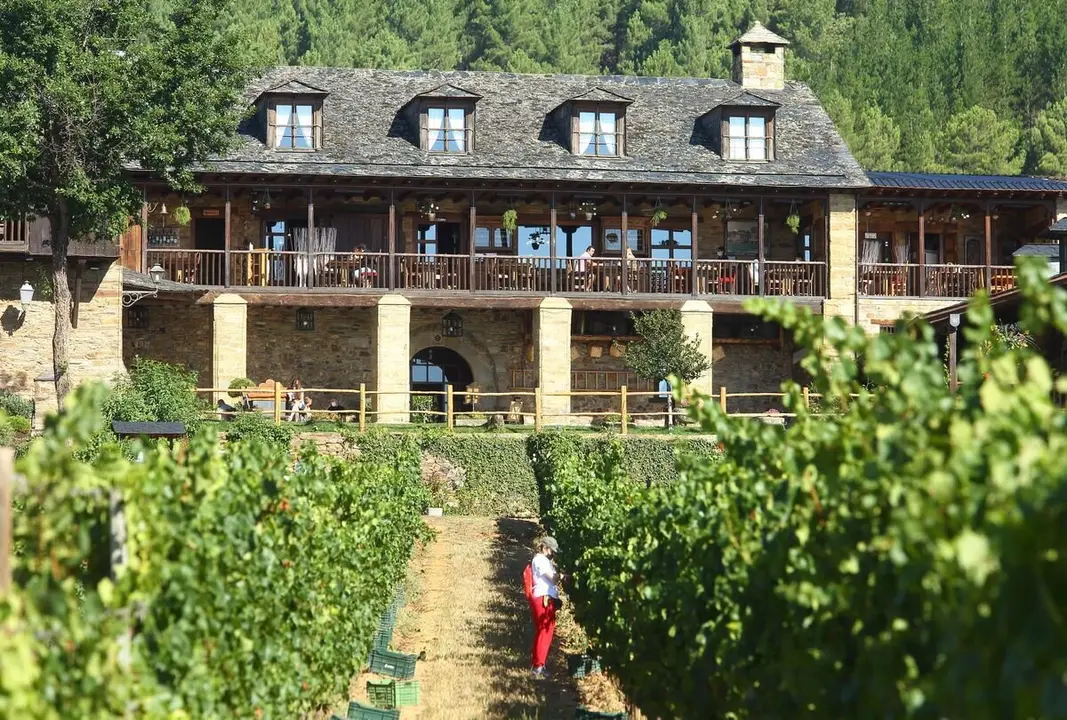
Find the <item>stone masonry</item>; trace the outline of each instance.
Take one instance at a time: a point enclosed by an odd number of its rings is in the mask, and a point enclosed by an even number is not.
[[[824,314],[828,316],[838,316],[853,321],[855,312],[856,286],[855,272],[857,219],[856,199],[853,195],[833,194],[830,197],[830,222],[829,253],[831,260],[829,271],[828,296],[824,304]]]
[[[183,365],[198,374],[198,384],[205,386],[212,381],[213,331],[213,307],[209,305],[165,303],[153,304],[142,301],[133,307],[143,307],[146,312],[147,328],[134,328],[126,321],[123,333],[123,358],[128,368],[137,356]]]
[[[570,398],[565,396],[552,396],[545,393],[570,392],[571,334],[572,305],[564,299],[550,297],[542,301],[535,315],[535,341],[537,346],[538,384],[542,393],[542,412],[547,424],[565,423],[567,419],[560,415],[570,413]]]
[[[377,392],[391,393],[375,396],[376,421],[384,424],[407,423],[409,415],[411,311],[411,302],[399,294],[388,294],[379,299],[377,310],[376,385]]]
[[[237,294],[225,293],[215,298],[213,305],[213,324],[212,387],[217,389],[226,388],[233,379],[247,377],[247,302]],[[216,393],[216,399],[224,397],[222,393]]]
[[[687,336],[698,340],[700,352],[707,358],[711,359],[713,355],[713,341],[712,337],[713,325],[713,313],[711,307],[706,301],[691,300],[685,302],[681,309],[682,323]],[[690,382],[690,389],[707,394],[713,394],[713,368],[709,367],[707,371]]]

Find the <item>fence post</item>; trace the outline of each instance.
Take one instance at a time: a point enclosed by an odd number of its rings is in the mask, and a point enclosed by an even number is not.
[[[803,401],[805,409],[810,409],[810,389],[807,385],[802,388]]]
[[[274,393],[274,404],[273,411],[275,424],[280,424],[282,417],[282,384],[275,380]]]
[[[721,409],[724,414],[728,413],[727,412],[727,392],[725,386],[720,386],[719,399]]]
[[[535,388],[535,431],[539,433],[542,429],[542,392],[539,386]]]
[[[14,484],[14,448],[2,447],[0,451],[0,597],[4,597],[10,590],[12,583],[12,538],[13,534],[12,499]]]
[[[620,431],[622,435],[626,435],[628,431],[627,424],[628,406],[627,387],[625,384],[620,387],[620,399],[621,421]]]
[[[446,387],[446,424],[447,430],[451,432],[454,428],[454,393],[452,384],[448,384]]]
[[[359,411],[358,420],[359,432],[361,433],[365,432],[366,426],[366,402],[367,398],[366,393],[366,387],[365,383],[361,383],[359,387]]]

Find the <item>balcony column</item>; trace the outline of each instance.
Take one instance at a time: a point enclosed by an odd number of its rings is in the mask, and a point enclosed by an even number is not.
[[[144,195],[141,212],[141,228],[140,249],[139,270],[146,275],[150,267],[147,262],[148,254],[148,216],[147,187],[143,189]]]
[[[550,297],[542,300],[536,312],[534,332],[537,349],[537,386],[542,394],[542,415],[546,424],[560,424],[566,422],[566,415],[570,412],[571,404],[569,395],[552,395],[552,393],[569,393],[571,389],[571,334],[572,306],[567,300],[557,297]]]
[[[764,296],[766,291],[765,260],[765,216],[764,199],[761,195],[759,199],[757,239],[758,245],[758,267],[759,295]]]
[[[401,295],[389,294],[381,297],[377,303],[375,348],[376,356],[376,389],[380,394],[375,397],[376,421],[383,424],[400,424],[409,422],[410,402],[410,320],[411,302]]]
[[[396,218],[395,191],[390,188],[390,197],[388,213],[388,235],[387,239],[388,261],[388,287],[390,291],[396,290]]]
[[[681,312],[683,328],[687,337],[698,341],[698,349],[710,362],[713,355],[713,312],[711,306],[705,300],[688,300],[682,305]],[[705,373],[690,382],[689,388],[707,395],[713,395],[712,369],[710,365]]]
[[[925,297],[927,280],[925,262],[925,208],[924,203],[921,199],[918,203],[918,246],[919,284],[919,293],[920,297]]]
[[[987,292],[991,291],[992,285],[992,219],[991,215],[992,211],[992,206],[987,202],[984,207],[984,237],[985,257],[984,280]]]
[[[222,293],[213,300],[212,353],[212,388],[227,388],[234,379],[247,377],[247,302],[239,295],[231,293]],[[223,397],[224,393],[216,393],[214,402]]]
[[[475,196],[473,192],[471,194],[469,212],[469,269],[468,280],[469,288],[472,293],[475,289],[475,284],[474,280],[475,276],[476,260],[475,256],[476,246],[477,214]]]
[[[698,232],[698,220],[697,199],[694,195],[692,199],[691,216],[691,284],[692,294],[695,295],[701,294],[698,288],[698,263],[699,255]]]
[[[855,322],[857,287],[858,280],[857,271],[859,240],[856,195],[842,193],[829,195],[828,245],[827,262],[828,296],[824,306],[824,315],[829,316],[838,316]]]
[[[307,201],[307,232],[308,242],[306,263],[307,273],[307,284],[309,288],[314,287],[314,280],[316,260],[313,253],[314,244],[315,223],[313,191],[309,187]]]
[[[1052,222],[1054,223],[1067,219],[1067,198],[1060,198],[1055,201],[1053,211]],[[1059,254],[1060,272],[1067,272],[1067,239],[1061,239],[1059,246]]]
[[[622,294],[626,295],[629,291],[628,272],[628,216],[627,197],[624,193],[622,197],[621,220],[621,231],[620,254],[621,267],[620,268],[620,285]]]
[[[228,184],[225,189],[224,220],[224,274],[223,283],[225,287],[229,287],[231,280],[231,236],[232,232],[231,217],[231,192],[230,187]]]
[[[550,294],[557,294],[557,252],[556,237],[558,225],[557,218],[556,198],[554,192],[551,196],[549,217],[550,221]]]

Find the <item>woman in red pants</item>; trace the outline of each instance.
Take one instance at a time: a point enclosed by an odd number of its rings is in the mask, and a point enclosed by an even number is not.
[[[545,666],[549,650],[554,634],[557,612],[561,605],[557,585],[562,575],[557,569],[552,559],[559,549],[556,540],[549,535],[539,540],[539,548],[528,568],[527,596],[529,600],[534,626],[534,635],[531,664],[533,675],[537,678],[547,677]]]

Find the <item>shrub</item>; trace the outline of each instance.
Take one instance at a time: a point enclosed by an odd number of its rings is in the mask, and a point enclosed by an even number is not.
[[[230,391],[226,394],[232,399],[240,399],[244,397],[244,393],[240,392],[242,389],[256,386],[255,382],[248,378],[235,378],[229,383],[228,387]]]
[[[412,423],[426,423],[433,422],[435,417],[432,413],[435,408],[433,395],[414,394],[410,396],[411,415],[410,419]]]
[[[252,440],[257,440],[277,448],[288,450],[291,446],[295,431],[294,425],[287,423],[276,424],[271,419],[258,412],[238,413],[232,421],[225,423],[224,428],[227,442],[234,442]]]
[[[21,417],[32,420],[34,409],[34,405],[33,401],[22,397],[9,391],[4,390],[0,390],[0,410],[10,416],[17,417]]]

